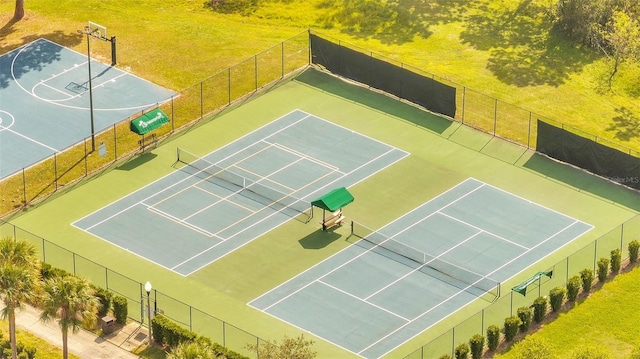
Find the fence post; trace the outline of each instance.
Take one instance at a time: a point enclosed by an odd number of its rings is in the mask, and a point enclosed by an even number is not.
[[[55,191],[59,190],[58,189],[58,184],[57,167],[57,154],[54,152],[53,156],[54,160],[54,177]]]
[[[531,131],[532,117],[532,113],[533,112],[529,111],[529,116],[528,131],[527,144],[527,148],[530,149],[531,139]]]
[[[83,142],[84,142],[84,154],[85,172],[85,177],[88,176],[88,161],[87,146],[86,141],[87,143],[86,137]]]
[[[117,133],[116,124],[113,124],[113,133],[114,151],[114,162],[116,162],[118,158],[117,151]]]
[[[23,189],[23,201],[25,208],[27,204],[26,183],[25,168],[23,166],[22,171]]]
[[[229,67],[227,71],[228,75],[228,104],[231,104],[231,67]]]
[[[203,95],[203,81],[201,81],[200,84],[200,121],[203,117],[203,100],[204,102]]]
[[[258,60],[257,55],[254,55],[254,73],[255,91],[259,90],[258,89]]]
[[[465,116],[466,95],[466,88],[467,87],[463,86],[462,103],[462,108],[461,123],[464,124]]]
[[[281,78],[284,78],[285,70],[285,62],[284,49],[285,41],[281,42]]]
[[[596,271],[597,265],[597,244],[598,240],[596,239],[594,242],[594,257],[593,266],[593,270]]]
[[[172,132],[174,132],[175,128],[175,121],[174,104],[174,96],[172,96],[171,99],[171,120]]]
[[[494,121],[493,136],[496,136],[497,122],[498,101],[498,100],[496,97],[494,105]]]

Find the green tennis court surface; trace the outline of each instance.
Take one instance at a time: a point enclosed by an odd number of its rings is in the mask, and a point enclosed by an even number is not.
[[[356,243],[251,302],[251,306],[307,331],[362,357],[369,358],[381,357],[478,298],[491,301],[500,295],[500,284],[590,230],[592,226],[541,206],[474,179],[468,179],[377,231],[373,231],[354,222],[352,239]]]
[[[0,56],[0,87],[2,94],[0,105],[0,179],[51,156],[91,136],[89,78],[87,55],[76,52],[45,39],[40,39]],[[95,133],[99,132],[133,115],[170,99],[175,93],[118,69],[92,60],[91,65],[94,123]]]
[[[188,275],[293,218],[308,221],[311,215],[310,202],[337,187],[348,187],[357,183],[405,157],[408,153],[301,111],[296,110],[202,158],[180,149],[179,170],[75,222],[74,226],[183,275]]]

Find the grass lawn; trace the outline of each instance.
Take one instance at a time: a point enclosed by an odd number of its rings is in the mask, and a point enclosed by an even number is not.
[[[119,66],[166,87],[180,90],[270,47],[310,27],[325,34],[417,67],[548,117],[570,124],[603,138],[609,139],[640,151],[640,107],[637,100],[640,95],[640,65],[625,64],[610,90],[602,86],[611,65],[601,54],[577,48],[550,31],[549,1],[486,0],[482,1],[445,0],[403,3],[377,1],[345,2],[335,0],[285,1],[265,0],[249,15],[213,13],[202,1],[153,0],[86,3],[78,0],[66,1],[55,6],[45,0],[32,0],[27,3],[25,20],[11,24],[12,2],[0,3],[0,53],[44,36],[81,52],[86,51],[84,36],[75,33],[90,20],[106,26],[110,35],[117,35]],[[111,49],[105,44],[92,46],[93,55],[108,61]]]
[[[598,348],[609,353],[610,358],[631,358],[634,349],[640,346],[640,340],[637,335],[637,324],[640,320],[640,313],[637,309],[639,302],[637,294],[640,290],[640,268],[636,266],[631,272],[619,275],[614,279],[606,283],[598,290],[590,295],[589,299],[579,300],[571,310],[560,315],[556,320],[545,325],[532,336],[536,339],[547,343],[557,358],[569,358],[580,348],[589,347]],[[507,352],[495,358],[510,359],[523,358],[524,353],[520,345],[515,345]]]
[[[36,358],[41,359],[58,359],[62,357],[62,349],[49,343],[42,339],[26,331],[18,329],[17,332],[17,338],[18,342],[23,344],[27,347],[31,347],[36,348]],[[0,321],[0,333],[3,340],[8,340],[9,336],[8,326],[9,327],[8,322]],[[79,359],[76,355],[69,353],[69,359]]]

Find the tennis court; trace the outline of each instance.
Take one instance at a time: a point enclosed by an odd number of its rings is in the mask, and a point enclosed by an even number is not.
[[[3,91],[0,107],[0,179],[51,156],[91,136],[91,123],[88,61],[86,56],[45,39],[40,39],[0,56],[0,87]],[[94,128],[97,133],[133,115],[170,99],[175,93],[114,67],[92,60],[91,64]]]
[[[320,337],[355,354],[367,358],[381,357],[478,298],[490,301],[499,297],[501,283],[592,229],[590,225],[534,203],[477,180],[470,178],[376,231],[354,222],[351,238],[354,244],[251,302],[251,306]]]
[[[408,153],[302,111],[296,110],[203,157],[178,148],[178,170],[115,202],[75,222],[74,226],[169,269],[186,276],[292,219],[308,222],[312,214],[310,202],[337,187],[349,187],[404,158]]]

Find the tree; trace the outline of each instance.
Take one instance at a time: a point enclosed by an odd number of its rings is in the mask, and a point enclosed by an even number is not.
[[[273,343],[263,342],[259,345],[253,344],[248,344],[247,349],[251,351],[257,351],[260,359],[311,359],[316,358],[317,352],[312,351],[311,346],[315,343],[311,340],[304,340],[304,335],[295,338],[291,338],[285,335],[283,339],[280,343],[276,342]]]
[[[616,0],[558,0],[555,12],[555,28],[562,33],[575,42],[597,48],[603,44],[603,30],[610,18],[611,13]]]
[[[610,87],[613,78],[618,71],[620,64],[626,61],[640,58],[640,21],[624,11],[615,11],[612,16],[607,30],[604,36],[607,47],[611,53],[614,63],[612,71],[609,76],[608,82]]]
[[[22,309],[26,303],[34,301],[37,296],[39,284],[39,261],[36,255],[36,249],[31,243],[24,240],[16,239],[7,237],[0,240],[0,298],[5,306],[0,313],[3,319],[7,320],[9,324],[9,329],[10,343],[13,359],[17,359],[17,348],[15,314],[17,310]]]
[[[16,21],[20,20],[24,17],[25,13],[24,6],[24,0],[16,0],[15,10],[14,13],[13,20]]]
[[[73,333],[77,333],[82,325],[91,326],[95,324],[97,311],[99,302],[89,281],[86,279],[68,275],[68,276],[49,278],[44,283],[44,295],[41,303],[42,309],[41,320],[45,322],[56,318],[62,332],[63,350],[63,358],[68,359],[68,332],[70,328]]]

